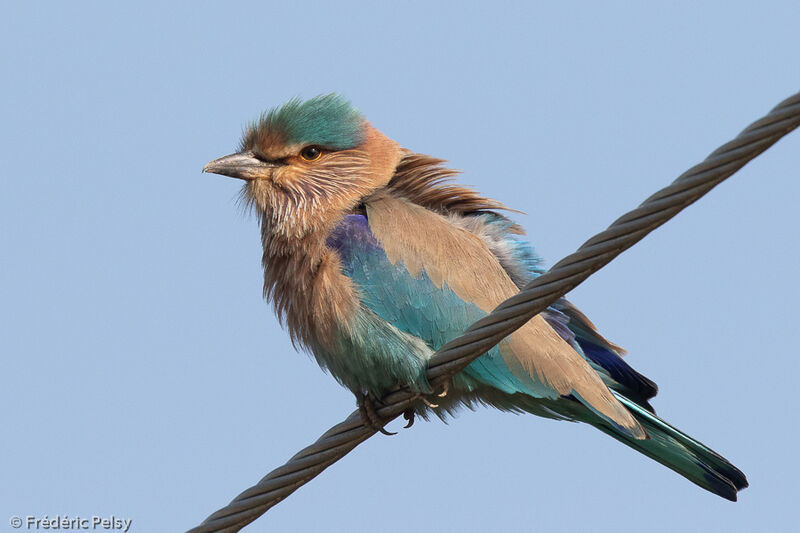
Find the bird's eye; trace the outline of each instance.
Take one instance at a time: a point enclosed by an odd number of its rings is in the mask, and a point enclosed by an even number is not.
[[[307,161],[313,161],[319,158],[322,153],[321,149],[315,146],[310,146],[303,148],[300,154],[303,159]]]

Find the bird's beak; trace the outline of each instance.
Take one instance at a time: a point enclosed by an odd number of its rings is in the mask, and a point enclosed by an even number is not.
[[[269,175],[271,169],[278,165],[272,162],[266,161],[256,158],[251,151],[245,151],[224,156],[207,163],[203,168],[203,172],[213,173],[245,180],[253,180],[266,177]]]

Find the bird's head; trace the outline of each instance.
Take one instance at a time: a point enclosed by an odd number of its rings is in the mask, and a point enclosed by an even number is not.
[[[261,115],[244,133],[239,152],[210,161],[202,170],[245,180],[243,195],[245,202],[254,208],[265,232],[290,238],[302,237],[311,232],[327,229],[346,213],[359,209],[362,199],[389,182],[402,155],[402,149],[369,124],[358,111],[339,95],[331,94],[304,101],[296,99]]]

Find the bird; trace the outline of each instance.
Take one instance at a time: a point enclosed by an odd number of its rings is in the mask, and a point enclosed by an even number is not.
[[[544,271],[542,261],[505,205],[453,180],[459,172],[445,167],[446,161],[406,149],[379,131],[344,97],[333,92],[304,100],[297,98],[263,113],[246,127],[237,152],[208,162],[202,171],[244,180],[240,198],[259,222],[264,276],[263,292],[296,347],[307,352],[341,384],[353,392],[365,423],[388,434],[374,407],[383,395],[398,387],[409,387],[420,399],[406,415],[410,426],[416,414],[446,419],[461,408],[486,406],[508,411],[589,424],[631,448],[669,468],[706,490],[733,502],[748,483],[744,474],[723,456],[658,417],[650,402],[659,390],[655,383],[632,368],[623,358],[626,351],[603,336],[585,314],[563,297],[448,380],[442,390],[435,390],[426,379],[427,362],[432,354]]]

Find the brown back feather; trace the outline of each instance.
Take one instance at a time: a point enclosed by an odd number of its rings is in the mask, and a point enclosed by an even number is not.
[[[387,186],[390,190],[414,203],[444,215],[455,214],[465,215],[472,213],[498,210],[513,211],[500,202],[482,196],[473,189],[453,183],[452,179],[461,172],[444,167],[445,160],[407,151],[396,168],[393,176]],[[519,234],[525,233],[516,223],[510,230]]]

